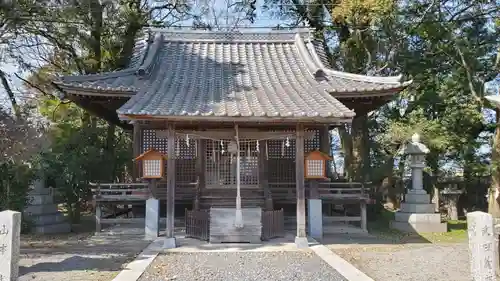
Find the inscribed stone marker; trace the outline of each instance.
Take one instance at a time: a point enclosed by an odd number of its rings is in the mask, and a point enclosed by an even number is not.
[[[13,211],[2,211],[0,214],[0,281],[14,281],[18,279],[18,267],[20,252],[20,241],[21,219],[21,213]]]
[[[489,214],[477,211],[478,212],[472,212],[467,214],[470,261],[471,265],[471,273],[473,281],[495,281],[496,279],[495,273],[497,260],[494,249],[496,243],[495,241],[493,217]]]

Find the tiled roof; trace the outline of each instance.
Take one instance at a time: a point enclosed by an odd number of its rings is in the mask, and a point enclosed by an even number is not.
[[[401,83],[399,77],[371,77],[340,72],[324,67],[328,63],[320,42],[313,41],[308,29],[284,31],[230,33],[177,30],[153,30],[146,47],[138,42],[132,62],[128,69],[116,72],[94,75],[64,77],[56,83],[63,88],[84,88],[90,90],[131,92],[135,93],[118,111],[119,115],[191,116],[206,117],[210,116],[233,117],[243,116],[290,118],[294,117],[335,118],[351,119],[355,114],[330,94],[372,91],[397,91],[411,82]]]

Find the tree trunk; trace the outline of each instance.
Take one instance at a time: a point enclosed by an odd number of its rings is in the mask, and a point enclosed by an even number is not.
[[[351,166],[353,156],[352,153],[352,139],[351,134],[350,134],[345,126],[341,126],[338,128],[341,141],[343,154],[344,158],[344,177],[350,179],[354,176],[353,175],[352,164]]]
[[[363,182],[368,179],[369,167],[369,156],[368,133],[368,118],[366,114],[357,117],[353,120],[351,133],[352,149],[352,157],[350,162],[352,174],[351,179],[357,182]]]
[[[115,134],[116,126],[111,124],[108,124],[107,133],[106,144],[106,148],[105,148],[108,165],[106,166],[110,167],[110,174],[112,182],[115,178],[117,174],[116,167],[116,162],[114,158],[115,152],[114,150],[115,146],[114,147],[115,139]]]
[[[496,127],[495,132],[492,149],[492,182],[489,190],[488,197],[488,213],[492,215],[495,218],[500,218],[500,209],[499,202],[497,194],[499,193],[500,183],[500,122],[500,110],[496,108]]]
[[[0,70],[0,78],[3,87],[8,96],[11,103],[12,108],[15,115],[17,119],[21,118],[21,110],[19,104],[18,104],[13,91],[11,87],[10,86],[9,82],[5,73],[3,70]]]
[[[432,197],[431,201],[434,205],[435,212],[439,212],[440,211],[439,190],[437,186],[437,179],[439,172],[438,156],[436,153],[432,152],[427,155],[427,163],[428,165],[431,169],[431,181],[430,181],[432,185],[432,194],[430,194]]]

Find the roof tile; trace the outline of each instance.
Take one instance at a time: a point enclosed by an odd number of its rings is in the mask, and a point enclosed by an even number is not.
[[[121,115],[192,116],[249,117],[271,117],[352,118],[355,114],[329,93],[336,92],[356,92],[397,89],[406,86],[396,78],[371,77],[334,71],[324,66],[327,61],[325,54],[317,51],[318,43],[311,40],[308,30],[276,31],[265,33],[232,33],[158,30],[141,64],[135,58],[130,68],[122,71],[92,76],[66,77],[58,82],[62,87],[79,87],[93,89],[134,91],[135,93],[117,112]]]

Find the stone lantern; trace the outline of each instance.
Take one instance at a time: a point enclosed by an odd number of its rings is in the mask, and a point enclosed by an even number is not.
[[[409,156],[411,161],[410,165],[412,178],[412,189],[408,191],[405,197],[405,202],[401,203],[401,208],[395,214],[395,219],[390,223],[391,228],[406,232],[422,233],[429,232],[447,232],[447,226],[446,222],[442,222],[440,214],[434,212],[434,204],[430,204],[430,195],[423,189],[423,170],[425,167],[425,155],[430,151],[425,145],[420,142],[420,135],[414,134],[411,139],[411,142],[407,144],[405,151]]]

